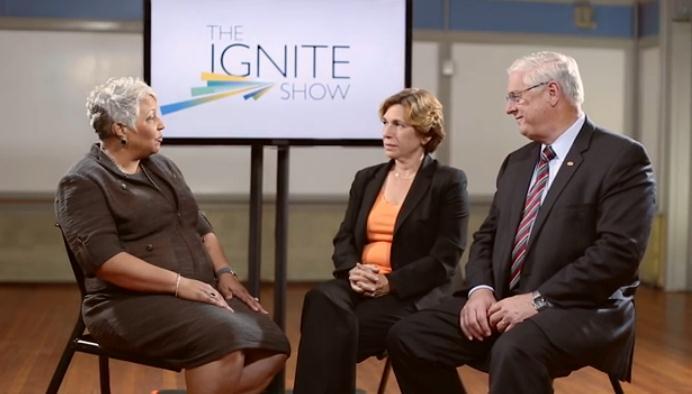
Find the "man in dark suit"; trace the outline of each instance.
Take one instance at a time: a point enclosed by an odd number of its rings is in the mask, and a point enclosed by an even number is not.
[[[583,89],[577,65],[573,58],[554,52],[538,52],[516,60],[508,70],[507,114],[515,118],[521,133],[533,141],[508,155],[500,168],[496,191],[489,214],[476,234],[470,252],[464,289],[435,307],[418,312],[397,323],[389,332],[387,346],[402,393],[452,393],[465,392],[455,367],[467,364],[489,370],[490,393],[552,393],[552,380],[588,364],[629,381],[634,337],[634,312],[631,287],[636,286],[638,266],[644,253],[655,208],[653,175],[649,159],[640,144],[626,137],[610,133],[592,124],[582,112]]]

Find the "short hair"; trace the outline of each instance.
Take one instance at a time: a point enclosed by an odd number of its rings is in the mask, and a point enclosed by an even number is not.
[[[445,136],[444,124],[443,107],[439,101],[433,94],[426,90],[417,88],[407,88],[387,98],[380,107],[379,112],[381,119],[388,109],[392,106],[397,104],[402,105],[406,117],[405,121],[411,125],[419,136],[424,137],[431,137],[424,147],[426,153],[434,152]]]
[[[86,102],[87,116],[91,126],[98,135],[100,140],[104,140],[112,135],[112,123],[121,123],[133,128],[138,115],[140,101],[146,96],[157,97],[152,88],[140,79],[132,77],[121,77],[119,78],[110,78],[104,83],[95,87],[88,96]]]
[[[581,106],[584,101],[584,90],[578,66],[576,60],[570,56],[555,52],[542,51],[533,53],[515,60],[507,70],[507,74],[517,71],[521,71],[525,72],[524,81],[527,85],[532,85],[553,80],[557,82],[563,91],[565,95],[571,102],[574,106]]]

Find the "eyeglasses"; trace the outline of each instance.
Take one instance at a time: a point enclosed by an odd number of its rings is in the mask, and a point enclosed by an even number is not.
[[[521,102],[523,94],[535,88],[549,84],[550,81],[546,81],[531,86],[525,89],[517,91],[510,92],[505,98],[506,102],[510,102],[513,104],[517,104]]]

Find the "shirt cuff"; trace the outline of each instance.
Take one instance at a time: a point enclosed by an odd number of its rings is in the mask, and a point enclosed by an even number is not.
[[[494,290],[491,286],[485,285],[479,285],[470,289],[468,292],[467,298],[471,298],[469,297],[473,294],[472,293],[480,289],[487,289],[493,292],[494,294]]]

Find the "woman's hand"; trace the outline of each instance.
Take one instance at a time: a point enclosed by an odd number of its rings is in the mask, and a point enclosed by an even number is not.
[[[390,289],[388,280],[385,275],[379,273],[379,269],[377,266],[370,264],[363,264],[357,263],[356,267],[355,267],[349,271],[349,281],[353,290],[360,294],[374,298],[383,296],[390,293]]]
[[[207,303],[214,305],[233,311],[218,291],[212,286],[204,282],[193,279],[180,276],[178,285],[177,286],[177,297],[184,299]]]
[[[259,299],[253,297],[236,277],[230,273],[223,273],[218,278],[218,285],[219,290],[227,301],[235,297],[247,304],[252,310],[266,314],[268,313],[259,302]]]
[[[358,283],[364,280],[365,276],[361,263],[356,263],[356,266],[349,270],[349,282],[352,290],[359,294],[363,294],[364,290]]]

